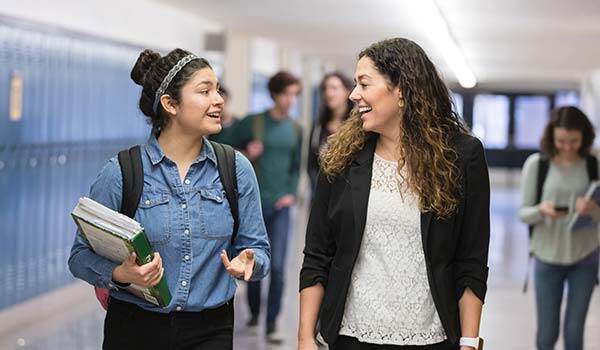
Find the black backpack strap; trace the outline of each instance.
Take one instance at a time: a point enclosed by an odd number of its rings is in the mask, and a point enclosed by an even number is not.
[[[537,175],[536,190],[536,203],[540,203],[541,201],[544,183],[548,172],[550,163],[548,158],[544,156],[541,156],[539,162]]]
[[[122,175],[122,199],[120,212],[129,217],[134,218],[143,191],[144,175],[140,147],[141,146],[137,145],[129,149],[123,150],[118,153],[118,159]]]
[[[588,175],[590,182],[598,180],[598,162],[597,158],[593,155],[588,155],[586,158],[586,166]]]
[[[536,198],[535,203],[538,204],[541,202],[542,195],[544,183],[548,172],[550,163],[548,158],[542,155],[539,160],[538,167],[536,185]],[[533,231],[533,226],[529,226],[529,238],[531,239]]]
[[[237,182],[235,158],[235,151],[231,146],[211,141],[210,142],[216,154],[219,176],[225,190],[226,196],[229,203],[231,212],[234,222],[233,230],[231,240],[232,247],[236,238],[239,227],[238,187]]]

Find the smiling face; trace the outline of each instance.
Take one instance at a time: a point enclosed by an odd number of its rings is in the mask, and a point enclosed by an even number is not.
[[[399,103],[401,96],[401,92],[399,87],[390,87],[387,78],[377,70],[372,60],[368,57],[364,55],[357,63],[355,75],[355,81],[357,84],[350,95],[350,99],[355,103],[361,113],[361,118],[363,122],[363,129],[392,137],[396,137],[400,127],[399,120],[401,117],[401,110]]]
[[[557,127],[553,130],[554,136],[554,145],[558,153],[558,155],[568,159],[573,159],[578,157],[580,148],[582,147],[582,132],[578,130],[570,130],[565,128]]]
[[[179,130],[189,133],[204,135],[216,134],[221,131],[221,124],[220,115],[223,109],[224,101],[218,90],[219,86],[218,81],[214,72],[211,68],[204,68],[199,70],[182,86],[180,102],[173,105],[168,109],[171,115],[171,123],[175,123]]]

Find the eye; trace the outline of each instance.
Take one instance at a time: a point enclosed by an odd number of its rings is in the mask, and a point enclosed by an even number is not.
[[[199,92],[203,95],[208,95],[209,94],[209,90],[203,90]]]

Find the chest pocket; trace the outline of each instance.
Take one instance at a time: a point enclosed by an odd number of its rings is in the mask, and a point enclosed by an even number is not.
[[[233,229],[233,219],[231,215],[230,207],[224,191],[219,189],[199,189],[200,194],[201,234],[203,238],[210,239],[228,239],[231,237]]]
[[[141,200],[136,213],[137,220],[139,221],[144,228],[149,240],[152,245],[158,245],[167,243],[170,239],[171,235],[171,212],[169,209],[169,195],[165,193],[149,192],[142,194]]]

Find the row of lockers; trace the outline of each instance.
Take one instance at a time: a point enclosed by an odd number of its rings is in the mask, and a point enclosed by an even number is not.
[[[0,123],[0,144],[21,144],[91,140],[140,136],[145,132],[145,119],[139,111],[137,105],[140,89],[129,77],[130,71],[139,53],[139,48],[76,36],[16,27],[12,24],[4,24],[0,21]],[[15,76],[20,77],[22,84],[22,112],[20,121],[13,121],[8,117],[11,82]]]
[[[90,186],[103,164],[120,150],[144,140],[118,140],[107,144],[103,142],[90,142],[83,144],[17,148],[0,150],[0,208],[0,221],[2,225],[0,232],[0,309],[65,285],[73,280],[68,270],[67,261],[76,229],[69,214],[79,197],[87,195]]]
[[[66,265],[75,232],[75,227],[69,214],[79,197],[86,195],[99,170],[108,158],[130,145],[144,141],[150,129],[137,106],[140,90],[129,78],[129,72],[140,50],[134,47],[55,29],[10,22],[0,18],[0,310],[65,285],[74,281]],[[10,84],[16,74],[22,78],[22,112],[20,120],[11,120],[9,114]]]

